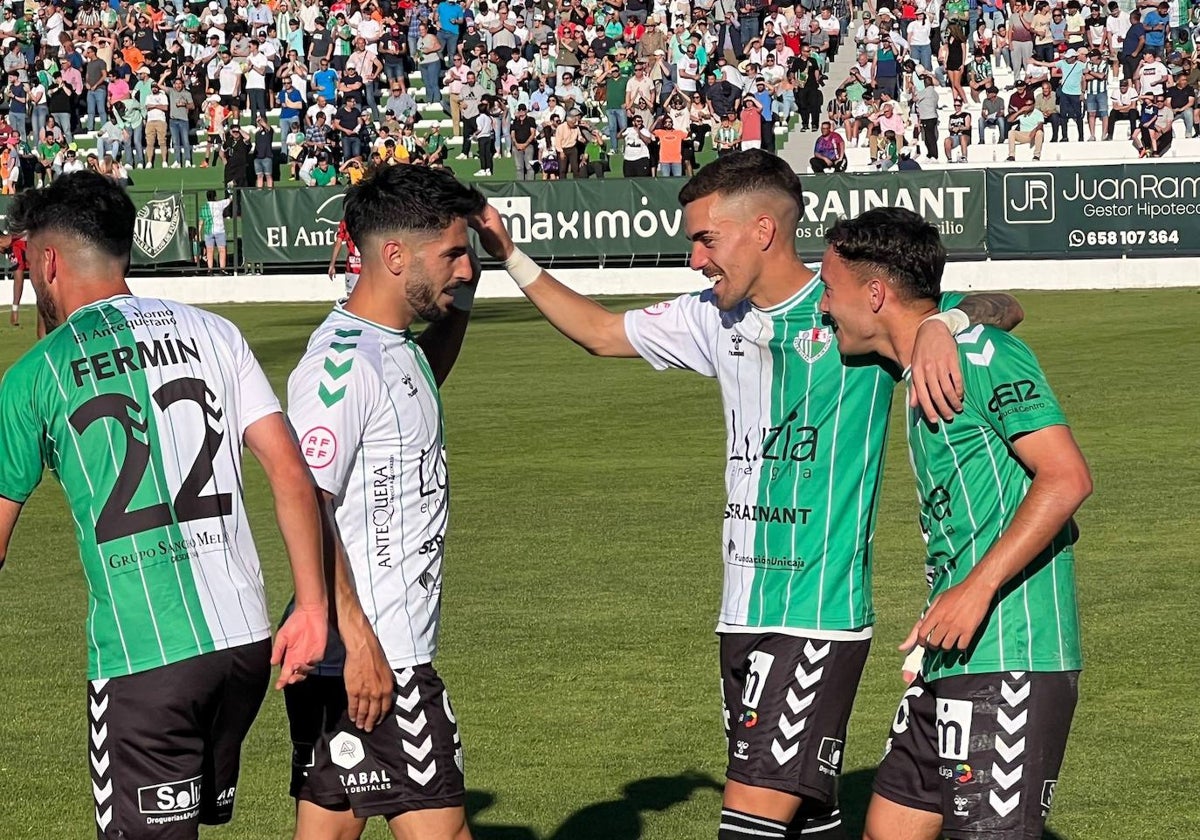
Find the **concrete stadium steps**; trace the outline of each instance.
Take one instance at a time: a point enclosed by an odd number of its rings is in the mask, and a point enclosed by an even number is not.
[[[1051,143],[1049,125],[1040,161],[1031,161],[1032,151],[1028,144],[1018,146],[1016,152],[1017,161],[1010,163],[1005,160],[1008,155],[1007,145],[998,143],[998,131],[990,128],[985,134],[990,143],[978,144],[977,126],[981,107],[972,101],[968,92],[965,110],[972,115],[972,143],[968,151],[969,165],[1010,167],[1052,163],[1076,164],[1130,162],[1140,159],[1130,143],[1127,121],[1115,125],[1113,141],[1077,142],[1075,125],[1069,125],[1071,141],[1064,143]],[[923,141],[913,142],[911,126],[906,133],[907,147],[920,150],[914,156],[924,170],[962,166],[958,163],[949,164],[945,161],[943,142],[948,135],[948,120],[953,111],[953,93],[949,87],[939,87],[939,160],[926,158]],[[808,173],[815,133],[796,132],[789,140],[783,154],[799,173]],[[1200,139],[1183,138],[1183,123],[1176,121],[1176,136],[1171,149],[1162,160],[1200,160]],[[868,149],[846,145],[849,171],[871,170],[872,165]],[[1014,88],[1015,76],[1010,69],[995,69],[995,83],[1006,103]],[[847,75],[851,57],[847,57],[843,67],[843,52],[831,73],[831,82],[823,89],[827,102],[839,82]],[[1110,100],[1118,89],[1119,77],[1110,75],[1109,86]],[[1084,137],[1088,136],[1087,117],[1084,113]],[[1101,125],[1098,120],[1097,135],[1103,136]]]
[[[1040,161],[1032,161],[1032,148],[1027,144],[1017,145],[1015,162],[1007,162],[1008,148],[1006,144],[992,143],[983,144],[973,143],[968,148],[968,163],[948,163],[944,156],[944,148],[939,148],[939,159],[933,160],[925,157],[923,144],[918,144],[921,150],[914,158],[924,170],[970,167],[999,167],[1003,168],[1041,166],[1058,163],[1069,165],[1105,164],[1137,162],[1139,158],[1128,139],[1128,131],[1118,126],[1111,141],[1076,143],[1073,133],[1071,142],[1061,143],[1044,142]],[[1161,160],[1200,161],[1200,139],[1176,139],[1171,148]],[[847,148],[849,171],[863,171],[872,169],[868,148]],[[913,147],[910,136],[909,148]]]

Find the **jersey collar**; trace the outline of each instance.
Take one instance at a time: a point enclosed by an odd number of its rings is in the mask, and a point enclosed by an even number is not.
[[[398,330],[383,325],[362,317],[345,309],[343,305],[346,301],[342,300],[335,303],[334,311],[346,317],[372,327],[387,334],[397,336],[411,341],[412,335],[408,329]]]
[[[770,315],[774,315],[782,313],[790,309],[807,296],[817,285],[821,281],[819,268],[811,280],[795,293],[784,301],[771,307],[765,308],[753,307],[758,311],[764,314]]]

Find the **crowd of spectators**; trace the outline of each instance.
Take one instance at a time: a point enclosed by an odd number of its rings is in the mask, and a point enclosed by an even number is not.
[[[1200,65],[1193,57],[1194,36],[1200,31],[1200,7],[1149,0],[1125,9],[1120,2],[1035,0],[903,0],[886,4],[877,0],[847,32],[857,50],[856,61],[826,104],[824,123],[810,165],[815,172],[845,170],[847,147],[866,146],[876,169],[919,168],[918,158],[968,162],[971,145],[993,141],[1007,145],[1007,161],[1015,160],[1020,147],[1028,147],[1034,160],[1040,159],[1044,143],[1085,142],[1097,142],[1112,141],[1116,126],[1127,123],[1130,141],[1141,157],[1163,156],[1179,131],[1187,138],[1198,136]],[[947,115],[941,94],[948,89],[951,109]],[[1012,80],[1002,91],[996,77]]]
[[[775,150],[775,129],[795,114],[814,129],[820,116],[820,84],[852,15],[847,0],[836,0],[822,9],[757,0],[329,0],[98,0],[6,1],[0,29],[4,65],[2,105],[8,113],[0,134],[0,177],[6,191],[88,166],[132,183],[139,169],[223,165],[228,184],[270,186],[281,172],[314,185],[356,179],[370,166],[478,158],[478,176],[490,176],[496,156],[512,157],[519,179],[602,176],[619,153],[626,176],[689,174],[707,142],[718,152],[754,147]]]

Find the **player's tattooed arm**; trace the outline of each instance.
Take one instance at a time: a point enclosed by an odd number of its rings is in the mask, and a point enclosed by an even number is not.
[[[920,326],[915,343],[911,366],[910,407],[920,407],[929,422],[948,421],[961,411],[964,393],[957,344],[947,325],[932,317]],[[969,294],[954,307],[965,315],[971,324],[984,324],[1011,331],[1024,319],[1023,309],[1013,296],[1001,293]]]
[[[1015,297],[1002,293],[980,293],[966,296],[955,308],[966,314],[972,324],[983,324],[997,327],[1010,332],[1024,320],[1024,311]]]

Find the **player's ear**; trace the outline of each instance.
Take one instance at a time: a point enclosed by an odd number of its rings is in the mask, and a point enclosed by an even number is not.
[[[882,308],[891,290],[885,280],[881,278],[872,276],[866,283],[869,300],[873,313],[877,315]]]
[[[755,235],[761,250],[765,251],[770,248],[779,232],[779,228],[775,219],[770,214],[764,213],[760,213],[755,221]]]
[[[408,249],[404,243],[398,239],[388,239],[383,244],[380,250],[384,266],[391,274],[398,276],[403,273],[411,257]]]

